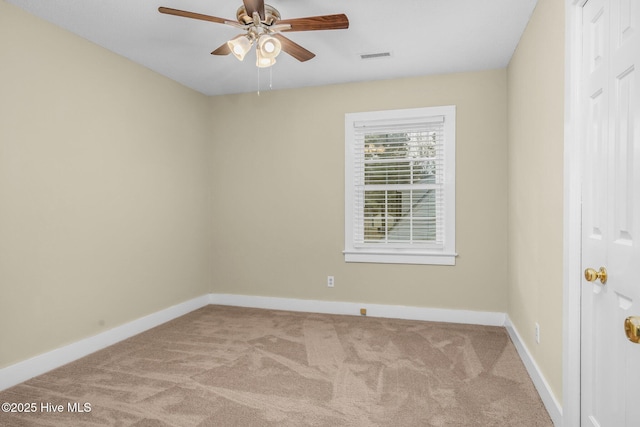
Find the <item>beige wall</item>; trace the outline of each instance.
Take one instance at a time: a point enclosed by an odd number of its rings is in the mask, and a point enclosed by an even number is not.
[[[208,126],[207,98],[21,11],[5,2],[0,2],[0,368],[209,292],[209,249],[207,135]]]
[[[564,2],[555,0],[540,0],[508,68],[509,171],[509,315],[550,385],[557,399],[562,400],[562,309],[563,187],[564,61]],[[540,323],[540,344],[535,343],[534,322]]]
[[[214,189],[213,215],[214,229],[213,292],[280,297],[505,312],[507,307],[507,179],[506,73],[505,69],[491,71],[342,85],[215,97],[211,99],[214,144],[212,165]],[[457,266],[386,265],[345,263],[342,254],[344,242],[344,114],[350,112],[446,105],[457,105]],[[335,275],[335,288],[326,288],[326,275]]]

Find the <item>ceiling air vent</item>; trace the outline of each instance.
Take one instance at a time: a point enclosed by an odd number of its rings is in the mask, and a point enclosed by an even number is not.
[[[390,57],[392,53],[388,52],[378,52],[380,53],[375,53],[361,54],[360,56],[362,60],[372,59],[379,58]]]

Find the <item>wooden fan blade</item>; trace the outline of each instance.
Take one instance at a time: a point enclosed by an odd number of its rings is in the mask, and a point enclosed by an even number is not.
[[[253,16],[253,12],[258,12],[261,20],[265,20],[265,13],[264,0],[242,0],[245,7],[247,14],[251,17]]]
[[[343,29],[349,28],[349,20],[345,14],[336,14],[334,15],[328,15],[282,20],[277,21],[277,25],[286,24],[291,25],[291,29],[282,31],[309,31],[320,30]]]
[[[211,52],[212,55],[227,55],[231,53],[231,50],[227,42],[225,42],[225,43],[218,47],[218,48]]]
[[[281,49],[298,60],[302,62],[309,60],[315,57],[315,54],[309,51],[296,43],[285,37],[280,34],[272,34],[272,36],[278,39],[281,43]]]
[[[224,24],[230,20],[225,19],[213,16],[207,15],[186,11],[175,9],[163,7],[159,7],[159,12],[164,14],[168,14],[178,16],[201,20],[218,23]]]

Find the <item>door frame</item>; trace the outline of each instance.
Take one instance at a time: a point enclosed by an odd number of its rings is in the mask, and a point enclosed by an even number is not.
[[[581,222],[582,159],[581,128],[582,122],[580,101],[581,90],[580,86],[582,58],[582,8],[588,0],[565,0],[565,65],[564,156],[563,251],[563,399],[562,419],[564,427],[580,427],[581,397],[581,373],[580,369],[581,355],[581,303],[582,271]]]

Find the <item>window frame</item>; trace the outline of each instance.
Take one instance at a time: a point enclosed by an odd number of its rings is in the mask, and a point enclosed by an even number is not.
[[[349,113],[345,113],[345,244],[343,254],[347,262],[410,264],[435,265],[455,265],[457,254],[455,248],[455,179],[456,105]],[[356,229],[355,204],[356,193],[355,178],[356,162],[355,164],[356,123],[369,122],[373,124],[382,122],[387,123],[401,122],[416,118],[428,118],[437,116],[444,116],[443,129],[443,156],[444,160],[443,187],[444,220],[443,243],[441,247],[392,247],[388,244],[380,243],[375,246],[355,244],[354,234]]]

